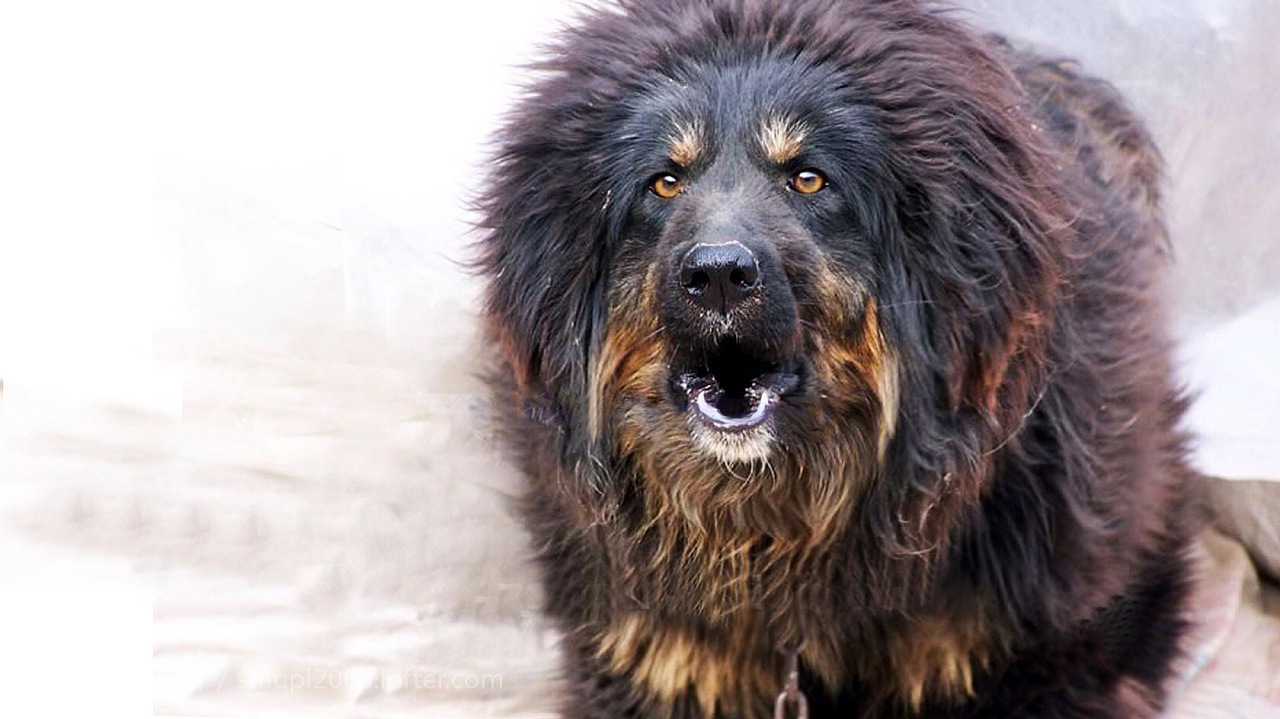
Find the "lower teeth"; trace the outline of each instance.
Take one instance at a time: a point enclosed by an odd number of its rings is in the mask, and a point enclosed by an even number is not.
[[[744,399],[752,401],[746,412],[740,415],[727,415],[717,406],[721,400],[719,396],[714,403],[710,396],[719,393],[715,388],[706,388],[696,393],[694,399],[697,411],[719,429],[742,429],[757,425],[767,417],[770,408],[776,398],[774,391],[754,385],[746,394]]]

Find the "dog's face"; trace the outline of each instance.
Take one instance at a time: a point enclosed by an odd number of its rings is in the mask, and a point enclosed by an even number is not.
[[[877,223],[889,202],[873,180],[883,175],[885,142],[859,106],[828,103],[823,97],[836,79],[819,67],[775,61],[685,68],[679,81],[644,94],[618,132],[631,139],[610,166],[618,171],[610,185],[631,203],[610,273],[604,377],[609,390],[600,396],[633,444],[691,445],[691,451],[728,465],[770,462],[772,454],[830,440],[831,425],[839,425],[857,443],[882,450],[893,428],[897,372],[876,312],[875,291],[884,245],[893,240]]]
[[[710,510],[730,513],[733,526],[835,527],[856,506],[885,539],[884,556],[935,546],[955,514],[982,491],[994,450],[1015,434],[1032,401],[1059,290],[1062,239],[1071,223],[1053,162],[1020,104],[1024,95],[1006,69],[966,33],[933,17],[928,8],[888,3],[646,3],[600,13],[580,32],[569,33],[502,135],[492,184],[482,202],[486,229],[481,266],[489,281],[485,315],[505,360],[501,387],[514,415],[554,428],[528,444],[542,466],[572,479],[559,484],[590,517],[639,497],[650,514],[676,514],[696,527]]]

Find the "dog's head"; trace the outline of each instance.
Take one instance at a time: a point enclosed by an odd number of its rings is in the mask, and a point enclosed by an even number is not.
[[[874,179],[885,174],[887,142],[862,107],[829,102],[829,91],[839,77],[823,66],[765,56],[723,65],[698,62],[672,68],[676,82],[653,88],[630,118],[638,142],[621,144],[616,166],[629,168],[629,207],[606,292],[607,318],[593,389],[597,427],[614,422],[625,445],[641,448],[657,445],[731,466],[768,463],[775,455],[834,440],[831,429],[838,425],[868,463],[883,451],[894,428],[899,369],[892,351],[886,346],[873,292],[881,247],[868,239],[884,234],[876,225],[890,210]]]
[[[1023,113],[1014,79],[969,32],[912,3],[686,3],[661,1],[595,13],[567,36],[506,129],[486,210],[482,265],[490,280],[487,312],[522,401],[538,405],[559,424],[565,466],[589,467],[629,462],[670,483],[768,469],[798,483],[806,472],[847,489],[887,475],[883,522],[898,527],[908,505],[927,515],[946,488],[980,484],[991,449],[1005,439],[1029,406],[1057,293],[1058,242],[1067,223],[1036,129]]]

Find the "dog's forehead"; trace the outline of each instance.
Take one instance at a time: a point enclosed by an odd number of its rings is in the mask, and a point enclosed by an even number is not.
[[[747,119],[730,133],[722,125],[714,129],[717,137],[735,136],[753,152],[762,154],[771,161],[780,165],[785,164],[801,155],[809,135],[808,123],[796,113],[773,109],[763,111]],[[709,135],[706,122],[698,117],[678,116],[668,120],[669,130],[664,140],[666,153],[673,162],[682,167],[694,165],[708,153],[710,144],[717,140]]]
[[[797,90],[796,74],[800,70],[780,63],[695,69],[679,82],[667,87],[660,97],[655,98],[663,131],[662,139],[667,156],[678,165],[687,166],[707,157],[713,144],[718,149],[736,145],[782,165],[800,155],[811,135],[814,101]]]

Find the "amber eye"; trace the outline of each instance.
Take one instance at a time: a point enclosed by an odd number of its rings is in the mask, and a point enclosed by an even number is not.
[[[681,180],[673,175],[667,174],[662,174],[653,178],[650,183],[650,190],[659,197],[665,199],[672,199],[679,195],[683,189],[683,184]]]
[[[826,187],[827,183],[825,177],[816,171],[811,170],[803,170],[795,174],[789,181],[789,187],[796,192],[807,195],[817,193]]]

